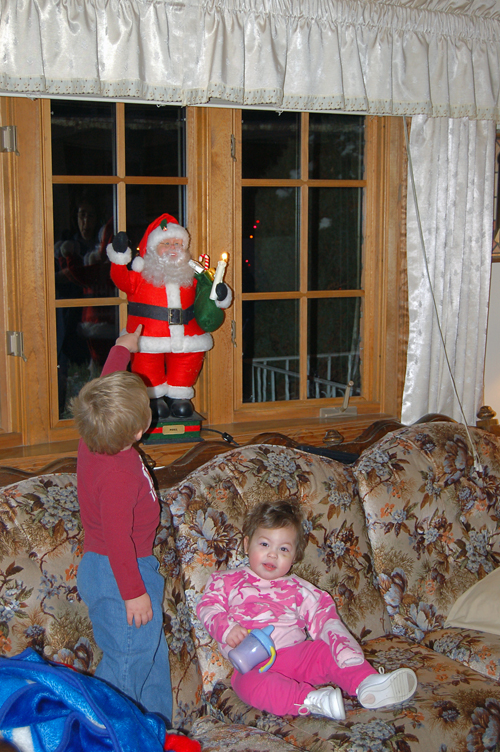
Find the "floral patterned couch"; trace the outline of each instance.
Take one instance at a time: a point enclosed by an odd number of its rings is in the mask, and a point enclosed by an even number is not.
[[[476,429],[470,429],[480,464],[475,468],[465,427],[455,423],[429,423],[396,430],[366,450],[352,466],[293,448],[263,444],[234,449],[209,461],[171,489],[162,491],[162,517],[154,549],[165,577],[164,624],[171,651],[171,669],[174,694],[174,725],[191,731],[206,752],[224,749],[228,752],[337,752],[489,752],[500,748],[500,636],[443,626],[450,608],[461,593],[500,564],[500,438]],[[354,698],[345,697],[347,719],[339,723],[316,715],[280,718],[247,706],[237,698],[230,685],[231,668],[196,618],[195,607],[211,571],[241,565],[241,525],[245,512],[263,498],[294,497],[303,505],[309,537],[305,558],[296,568],[297,573],[333,594],[343,620],[364,646],[365,653],[375,667],[411,666],[417,673],[420,683],[415,697],[400,706],[374,712],[360,707]],[[29,645],[51,658],[92,673],[99,658],[86,609],[78,598],[75,575],[83,547],[74,474],[55,474],[21,481],[0,490],[0,653],[13,656]]]

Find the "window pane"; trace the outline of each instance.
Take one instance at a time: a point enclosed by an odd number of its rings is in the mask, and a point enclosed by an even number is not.
[[[296,179],[300,177],[300,114],[289,112],[278,113],[274,112],[246,110],[242,112],[242,177],[257,179]]]
[[[309,234],[308,257],[308,290],[321,290],[360,289],[362,265],[362,214],[363,188],[310,188],[309,193]]]
[[[243,402],[261,402],[299,399],[299,310],[298,301],[274,300],[274,301],[243,302]]]
[[[116,175],[116,164],[114,144],[115,138],[115,104],[106,103],[51,100],[52,142],[52,171],[54,175]]]
[[[337,298],[333,299],[316,299],[308,301],[308,398],[331,398],[343,396],[346,386],[350,380],[354,381],[353,396],[361,394],[360,368],[360,336],[361,298]]]
[[[70,418],[69,402],[72,397],[77,395],[83,385],[93,378],[99,376],[109,351],[119,334],[117,306],[97,307],[56,308],[58,388],[59,419]]]
[[[364,154],[364,117],[360,116],[334,115],[319,113],[309,113],[309,178],[314,179],[363,180],[364,170],[363,160]]]
[[[261,292],[294,291],[299,290],[299,190],[295,188],[246,188],[242,188],[242,266],[243,292]]]
[[[161,107],[146,105],[126,104],[125,112],[126,174],[132,176],[146,176],[181,177],[185,176],[185,112],[184,108],[167,106]]]
[[[56,290],[56,298],[61,299],[89,297],[102,297],[117,296],[117,291],[109,277],[110,266],[106,253],[106,247],[113,237],[113,206],[114,186],[53,185],[54,259]]]
[[[126,188],[127,233],[134,247],[137,247],[149,224],[163,213],[167,213],[175,217],[181,225],[185,226],[185,194],[186,186],[152,185],[133,185]],[[196,250],[192,249],[193,258],[197,258]]]

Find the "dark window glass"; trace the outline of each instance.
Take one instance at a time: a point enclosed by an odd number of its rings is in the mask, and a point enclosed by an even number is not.
[[[127,232],[133,246],[137,247],[149,224],[162,214],[167,213],[175,217],[181,225],[186,226],[185,215],[185,196],[186,186],[152,185],[128,185],[126,195],[127,225]],[[191,249],[194,258],[197,258],[195,250]]]
[[[182,177],[186,175],[185,162],[185,108],[167,106],[157,107],[149,105],[126,104],[125,112],[126,173],[130,176],[147,176]]]
[[[362,298],[313,299],[308,301],[308,398],[333,398],[343,396],[346,386],[351,379],[354,383],[352,394],[358,396],[361,392],[360,369],[360,326]]]
[[[244,187],[242,191],[242,292],[262,292],[295,291],[299,289],[299,190],[295,188],[264,188]]]
[[[299,308],[297,300],[275,300],[267,301],[243,302],[243,317],[243,402],[263,402],[299,399]]]
[[[51,100],[52,153],[52,171],[54,175],[116,175],[115,136],[115,103],[84,102],[60,100]]]
[[[289,112],[277,113],[273,111],[242,111],[242,177],[256,179],[296,179],[300,177],[300,114]]]
[[[362,258],[362,212],[363,188],[309,188],[309,232],[308,255],[308,290],[346,290],[361,289]]]
[[[360,116],[336,115],[320,113],[309,113],[309,175],[310,179],[362,180],[364,173],[364,117]]]
[[[115,188],[111,186],[53,185],[54,259],[56,298],[61,299],[92,297],[108,297],[117,295],[117,291],[109,276],[110,265],[106,253],[106,246],[112,241],[114,229],[114,218],[113,211]]]
[[[56,308],[56,315],[58,387],[59,419],[72,418],[69,403],[72,397],[76,396],[84,384],[94,378],[99,376],[110,349],[114,344],[119,333],[119,315],[117,306],[90,306],[74,308]]]

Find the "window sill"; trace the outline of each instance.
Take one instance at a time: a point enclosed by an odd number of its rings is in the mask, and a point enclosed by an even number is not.
[[[204,442],[223,440],[221,434],[228,433],[238,445],[248,444],[261,433],[280,433],[302,444],[320,446],[326,443],[328,430],[337,431],[343,436],[345,442],[350,442],[357,438],[365,429],[376,421],[395,418],[388,414],[370,413],[355,415],[341,416],[325,419],[317,418],[255,421],[235,424],[217,425],[202,425],[202,437]],[[0,449],[0,466],[15,468],[28,473],[37,472],[51,463],[67,458],[76,458],[78,441],[71,440],[31,446],[22,446]],[[200,441],[191,443],[172,443],[160,445],[141,445],[142,450],[155,462],[156,467],[166,466],[200,444]],[[228,450],[232,446],[228,442]]]

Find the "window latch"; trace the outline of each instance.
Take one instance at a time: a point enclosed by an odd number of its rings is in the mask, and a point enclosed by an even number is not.
[[[21,357],[26,363],[27,359],[24,352],[24,339],[23,332],[19,331],[6,331],[7,343],[7,355]]]

